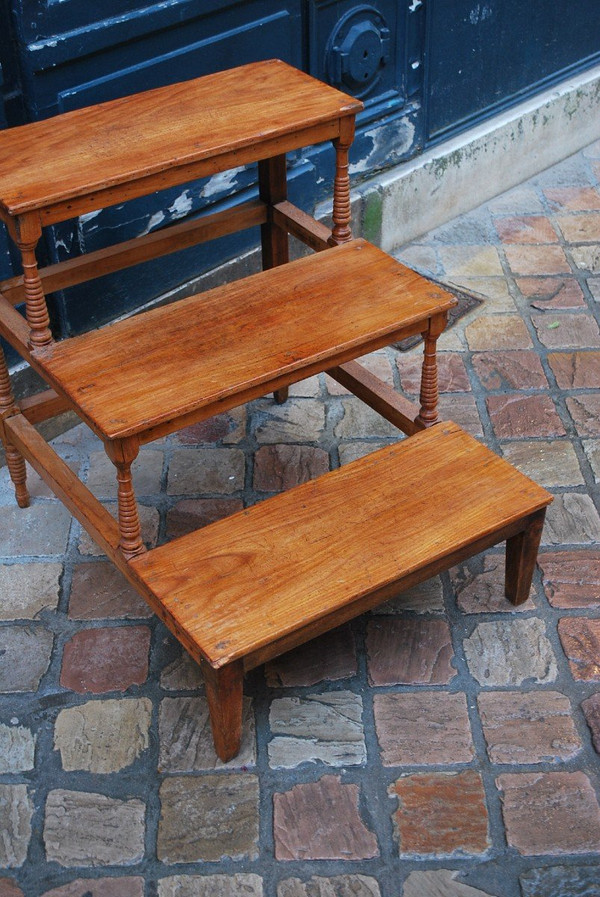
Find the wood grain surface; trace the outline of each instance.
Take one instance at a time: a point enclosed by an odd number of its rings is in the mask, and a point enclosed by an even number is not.
[[[427,328],[428,318],[454,305],[454,298],[363,240],[357,240],[151,311],[56,345],[36,361],[50,381],[76,405],[91,426],[107,438],[121,438],[179,418],[199,408],[224,410],[285,384],[329,367],[396,340],[399,332],[418,333]]]
[[[319,619],[331,619],[361,597],[377,591],[421,567],[470,547],[472,554],[478,541],[546,507],[552,496],[452,423],[443,423],[376,452],[352,464],[131,560],[132,569],[157,597],[188,643],[194,642],[210,663],[217,667],[250,654]]]

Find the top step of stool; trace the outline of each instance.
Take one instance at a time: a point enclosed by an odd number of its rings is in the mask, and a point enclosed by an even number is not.
[[[260,503],[205,528],[132,559],[130,565],[150,603],[192,655],[218,668],[241,658],[248,669],[353,617],[396,593],[524,529],[528,516],[546,507],[552,496],[452,423],[442,423],[308,483]]]
[[[202,410],[204,418],[403,338],[426,330],[429,318],[454,306],[455,298],[363,240],[356,240],[159,308],[57,344],[36,360],[51,382],[74,403],[91,426],[106,439],[122,438],[143,432]]]
[[[0,212],[10,217],[40,209],[43,224],[61,220],[86,210],[76,204],[77,197],[85,197],[89,210],[109,205],[112,197],[101,195],[108,189],[127,184],[128,198],[120,190],[119,201],[182,182],[182,170],[189,169],[189,180],[338,136],[341,120],[362,110],[362,103],[276,59],[244,66],[67,113],[53,118],[0,132]],[[150,188],[143,181],[161,176]]]

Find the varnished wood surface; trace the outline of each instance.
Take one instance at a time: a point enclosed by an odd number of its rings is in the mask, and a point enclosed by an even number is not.
[[[75,404],[92,427],[107,438],[119,438],[145,431],[204,407],[224,409],[394,341],[401,335],[423,331],[429,318],[455,305],[453,297],[361,239],[250,277],[55,345],[48,353],[41,354],[35,359],[50,381]]]
[[[227,156],[251,146],[255,158],[261,158],[258,146],[294,132],[306,133],[312,127],[356,114],[363,104],[278,60],[256,63],[78,110],[47,120],[0,131],[0,208],[6,216],[14,216],[64,203],[119,185],[129,184],[160,172],[170,172],[203,160]],[[297,146],[308,145],[298,138]]]
[[[132,569],[156,596],[182,633],[216,667],[246,656],[352,604],[428,564],[456,553],[548,505],[552,496],[454,425],[446,422],[376,452],[356,462],[131,560]]]

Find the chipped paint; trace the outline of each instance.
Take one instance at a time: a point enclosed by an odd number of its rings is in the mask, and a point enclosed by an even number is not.
[[[409,7],[409,12],[413,12],[414,13],[421,5],[422,7],[422,0],[413,0],[412,4]]]
[[[151,216],[148,222],[146,228],[138,235],[143,236],[149,233],[165,220],[166,216],[164,212],[160,211]]]
[[[213,176],[207,182],[200,193],[201,197],[206,198],[210,197],[227,190],[234,188],[236,184],[237,175],[244,170],[243,165]]]
[[[192,198],[188,189],[186,189],[182,194],[175,199],[171,206],[168,207],[168,211],[170,212],[173,219],[176,219],[184,217],[190,212],[193,206]]]
[[[79,218],[80,223],[83,225],[100,215],[103,210],[100,209],[95,211],[83,214]]]
[[[469,20],[472,25],[476,25],[492,17],[493,11],[491,7],[485,4],[477,4],[471,11],[469,15]]]
[[[372,142],[372,147],[360,160],[351,164],[349,170],[351,176],[376,170],[390,164],[390,147],[393,147],[394,156],[399,156],[408,152],[413,143],[416,131],[414,122],[405,117],[385,127],[378,127],[364,133],[364,137]]]

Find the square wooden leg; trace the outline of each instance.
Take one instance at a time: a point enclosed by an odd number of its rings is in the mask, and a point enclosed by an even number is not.
[[[201,666],[205,682],[212,732],[216,753],[223,762],[230,760],[239,753],[241,742],[243,690],[243,661],[236,661],[216,670],[204,662]]]
[[[526,601],[529,595],[544,523],[546,509],[544,508],[529,518],[527,525],[523,531],[508,539],[506,543],[506,565],[505,594],[507,599],[514,605],[519,605]]]

